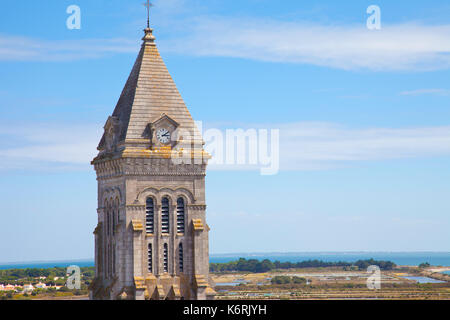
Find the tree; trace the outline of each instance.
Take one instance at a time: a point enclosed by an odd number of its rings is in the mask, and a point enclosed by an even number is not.
[[[296,284],[301,284],[306,283],[306,279],[301,277],[294,276],[292,279],[293,283]]]
[[[272,284],[287,284],[291,283],[291,278],[287,276],[276,276],[272,278],[271,281]]]

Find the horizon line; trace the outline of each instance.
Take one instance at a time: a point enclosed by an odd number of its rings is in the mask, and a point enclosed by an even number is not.
[[[267,252],[248,252],[226,253],[216,253],[210,254],[210,257],[219,256],[258,255],[273,255],[277,254],[279,255],[302,254],[355,254],[362,253],[367,254],[371,253],[376,254],[382,253],[397,254],[427,253],[437,253],[450,254],[450,251],[429,251],[425,250],[419,251],[364,251],[358,250],[360,251],[297,251],[283,252],[279,251]],[[30,264],[49,263],[84,262],[95,262],[95,258],[94,257],[90,258],[68,259],[43,260],[21,261],[4,262],[0,262],[0,265]]]

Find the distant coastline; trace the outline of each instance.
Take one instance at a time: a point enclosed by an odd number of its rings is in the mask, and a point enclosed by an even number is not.
[[[218,254],[212,254],[209,260],[213,263],[224,263],[234,261],[240,258],[263,260],[266,259],[273,261],[288,262],[298,262],[310,260],[319,260],[329,262],[347,261],[352,262],[369,259],[391,261],[399,265],[417,266],[422,263],[427,262],[434,266],[450,266],[450,252],[308,252],[288,253],[275,252],[271,253],[240,253]],[[94,259],[79,259],[77,260],[42,261],[26,262],[22,262],[0,263],[0,270],[11,269],[17,269],[36,268],[43,269],[57,267],[61,267],[65,268],[71,265],[77,265],[81,267],[89,267],[94,266]]]
[[[371,259],[388,261],[392,261],[398,265],[413,266],[417,266],[422,263],[427,262],[434,266],[450,266],[450,252],[299,252],[295,253],[244,253],[222,254],[212,254],[210,261],[214,263],[223,263],[232,261],[241,258],[262,260],[267,259],[273,261],[288,262],[298,262],[310,260],[319,260],[329,262],[336,262],[343,261],[354,262],[360,260],[366,260]]]
[[[22,262],[0,263],[0,270],[13,269],[28,269],[26,268],[46,269],[55,267],[59,267],[66,268],[71,265],[76,265],[82,267],[89,267],[94,266],[95,263],[93,259],[81,259],[77,260],[68,260],[46,261]]]

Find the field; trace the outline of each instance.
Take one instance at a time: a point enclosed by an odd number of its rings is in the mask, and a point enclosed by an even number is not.
[[[450,276],[437,272],[441,270],[423,270],[416,267],[398,267],[393,270],[381,272],[381,290],[370,290],[367,286],[367,280],[370,275],[365,271],[347,271],[342,268],[321,268],[278,270],[262,273],[229,273],[213,274],[212,278],[216,284],[217,299],[241,299],[245,300],[262,299],[287,299],[291,300],[326,299],[417,299],[423,300],[430,299],[437,300],[450,300]],[[418,280],[428,282],[440,282],[438,283],[418,283]],[[277,284],[277,278],[281,282],[287,282],[290,278],[290,283],[283,283]],[[297,284],[292,280],[297,278]]]
[[[279,265],[283,268],[274,267],[267,272],[239,271],[235,268],[260,268],[265,264],[252,261],[241,260],[236,262],[221,265],[235,270],[210,272],[212,283],[215,288],[218,300],[235,300],[286,299],[291,300],[344,299],[381,299],[450,300],[450,276],[440,272],[450,269],[441,267],[425,267],[395,266],[386,270],[381,270],[380,289],[374,290],[369,289],[367,285],[368,278],[373,274],[366,272],[366,267],[362,268],[354,265],[323,267],[286,268],[286,265]],[[66,270],[62,268],[38,269],[17,269],[0,271],[0,285],[4,290],[0,290],[0,300],[87,300],[88,287],[94,276],[94,267],[82,268],[82,290],[69,290],[65,285],[67,278]],[[7,286],[13,286],[14,290],[6,291]],[[27,290],[27,285],[35,287]],[[323,262],[313,262],[318,265]]]

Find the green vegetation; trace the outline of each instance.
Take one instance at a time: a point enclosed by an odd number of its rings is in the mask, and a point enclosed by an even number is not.
[[[374,265],[378,266],[381,270],[391,270],[395,268],[396,264],[390,261],[379,261],[372,259],[368,259],[370,260],[359,260],[353,264],[353,265],[357,266],[360,270],[364,270],[368,268],[369,266]]]
[[[16,285],[15,292],[0,292],[0,300],[21,299],[25,299],[38,298],[44,296],[51,296],[56,297],[76,295],[84,295],[88,294],[88,286],[94,278],[95,272],[95,267],[84,267],[80,268],[81,274],[81,286],[80,290],[70,290],[66,287],[67,275],[66,273],[67,269],[60,267],[53,267],[55,268],[43,269],[18,269],[0,270],[0,284],[7,285]],[[22,292],[24,286],[28,284],[35,286],[39,283],[44,283],[47,288],[36,288],[36,286],[32,292]]]
[[[308,281],[304,278],[298,277],[296,276],[292,277],[286,276],[276,276],[271,279],[271,283],[274,284],[304,284]]]
[[[427,268],[431,266],[428,262],[424,263],[421,263],[419,266],[419,268],[423,269]]]
[[[365,260],[360,260],[354,263],[344,262],[327,262],[316,260],[311,260],[294,263],[290,262],[284,262],[265,260],[261,261],[254,259],[247,260],[242,258],[236,261],[225,263],[210,263],[210,272],[245,272],[262,273],[274,270],[275,269],[289,269],[312,268],[325,268],[334,267],[351,268],[356,267],[360,270],[365,270],[371,265],[377,265],[383,270],[391,270],[397,266],[392,261],[377,261],[373,259]]]
[[[14,283],[22,286],[25,284],[42,282],[50,286],[61,285],[65,285],[65,280],[67,268],[55,267],[54,268],[44,269],[18,269],[0,270],[0,284],[5,284],[3,285]],[[88,281],[93,279],[95,272],[95,267],[81,267],[82,279]],[[46,279],[39,281],[41,277]],[[53,279],[58,278],[58,281]]]

